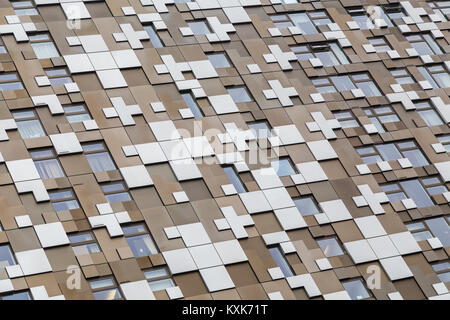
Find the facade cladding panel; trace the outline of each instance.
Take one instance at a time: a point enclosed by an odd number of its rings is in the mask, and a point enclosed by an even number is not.
[[[356,1],[238,0],[68,1],[14,1],[0,0],[0,299],[157,299],[356,299],[449,299],[450,127],[449,24],[450,5],[449,1]]]

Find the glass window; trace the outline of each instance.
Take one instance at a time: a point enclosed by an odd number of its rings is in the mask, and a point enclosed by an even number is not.
[[[28,291],[23,291],[25,292],[19,292],[7,295],[2,296],[2,300],[31,300],[31,297]]]
[[[57,211],[72,210],[80,208],[77,200],[67,200],[69,201],[64,201],[56,202],[52,203],[54,210]]]
[[[92,233],[91,232],[88,232],[84,233],[79,233],[71,235],[68,235],[68,237],[71,243],[77,243],[90,241],[95,240],[95,239]]]
[[[402,188],[405,192],[409,198],[413,199],[417,206],[420,208],[432,206],[434,205],[431,199],[426,192],[420,183],[416,178],[415,180],[402,181],[400,184]]]
[[[131,201],[132,199],[128,192],[120,192],[122,193],[109,194],[105,195],[106,198],[109,203]]]
[[[0,248],[0,267],[3,267],[12,265],[16,265],[16,263],[13,255],[9,245],[1,245]]]
[[[282,159],[280,160],[273,161],[272,160],[271,165],[275,170],[276,171],[278,176],[282,177],[283,176],[287,176],[296,174],[296,173],[288,159]]]
[[[450,282],[450,272],[448,272],[444,273],[438,274],[438,279],[439,277],[440,281],[445,283]]]
[[[277,247],[272,247],[274,248],[269,248],[269,252],[270,252],[277,265],[281,270],[286,278],[294,275],[289,264],[279,248]]]
[[[359,300],[367,298],[371,297],[370,296],[370,295],[366,289],[362,281],[358,279],[359,280],[357,280],[342,282],[342,284],[352,300]]]
[[[228,93],[230,94],[232,98],[235,103],[240,103],[249,102],[253,101],[246,89],[247,88],[241,87],[235,87],[231,88],[227,88]]]
[[[111,300],[120,299],[121,297],[121,295],[118,289],[108,289],[110,290],[105,290],[101,291],[93,292],[94,298],[97,300]]]
[[[296,26],[300,28],[303,34],[313,34],[318,33],[318,31],[315,26],[311,21],[306,13],[295,13],[293,14],[289,14],[290,19],[291,19]]]
[[[59,54],[53,42],[40,42],[36,43],[31,43],[31,45],[37,58],[40,59],[44,59],[48,58],[59,57]]]
[[[85,155],[94,173],[95,172],[100,172],[105,171],[116,170],[116,167],[108,152],[101,152],[103,153],[99,153],[87,154]]]
[[[22,138],[25,139],[36,138],[46,136],[45,132],[39,120],[37,119],[33,119],[35,120],[30,120],[18,121],[16,122],[18,130]]]
[[[146,31],[150,38],[150,40],[154,48],[160,48],[164,46],[157,33],[152,26],[143,26],[144,30]]]
[[[313,215],[319,213],[319,210],[316,205],[314,201],[311,197],[305,197],[307,198],[303,198],[295,199],[293,200],[297,208],[303,216]]]
[[[249,129],[250,129],[257,139],[262,139],[269,138],[273,135],[271,135],[271,131],[266,121],[263,122],[259,122],[248,124]]]
[[[415,240],[419,242],[420,241],[422,241],[433,238],[433,235],[428,231],[424,231],[420,232],[416,232],[412,234]]]
[[[77,123],[92,119],[90,115],[88,114],[79,114],[75,115],[67,115],[66,117],[69,123]]]
[[[450,228],[446,220],[442,217],[438,218],[424,220],[428,227],[434,235],[436,237],[440,240],[443,245],[444,249],[445,248],[450,246]]]
[[[209,34],[211,33],[205,21],[196,21],[194,22],[189,22],[187,23],[194,35],[204,35]]]
[[[155,269],[144,271],[144,274],[146,278],[148,280],[162,277],[169,276],[169,274],[165,268],[159,268]]]
[[[34,163],[37,170],[39,174],[42,179],[51,179],[60,178],[65,176],[64,172],[57,159],[47,159],[49,160],[45,160],[35,161]]]
[[[151,281],[148,282],[150,287],[152,291],[157,291],[164,290],[171,287],[174,287],[175,285],[172,279],[168,278],[169,279],[163,279],[159,280]]]
[[[325,239],[317,240],[317,241],[321,249],[324,253],[326,257],[330,257],[337,256],[345,254],[344,253],[340,246],[335,238],[327,238],[329,239]]]
[[[225,54],[223,53],[211,53],[213,54],[208,54],[207,56],[209,60],[214,67],[215,68],[227,68],[231,67],[231,66]]]
[[[153,241],[150,236],[151,235],[146,234],[144,235],[143,235],[128,237],[126,239],[135,257],[140,257],[158,253],[155,245]]]
[[[203,117],[202,111],[200,109],[197,103],[191,94],[192,93],[183,93],[181,95],[186,104],[193,114],[195,118],[199,118]]]
[[[246,192],[246,190],[244,186],[239,177],[231,166],[228,166],[223,168],[225,173],[230,181],[233,185],[238,193],[242,193]]]
[[[101,252],[99,247],[97,243],[88,243],[90,244],[86,244],[75,246],[72,247],[72,248],[74,252],[75,256],[80,256],[88,254],[92,254]]]
[[[105,192],[111,192],[124,191],[125,189],[123,183],[116,183],[112,184],[102,185],[101,187],[104,193]]]

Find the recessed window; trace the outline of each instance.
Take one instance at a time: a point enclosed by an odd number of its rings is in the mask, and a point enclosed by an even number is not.
[[[320,213],[318,208],[315,202],[312,198],[313,197],[305,197],[303,198],[293,199],[294,202],[296,206],[299,211],[303,216],[307,216],[316,214]]]
[[[413,105],[415,105],[417,112],[428,126],[435,126],[442,125],[444,124],[442,120],[438,114],[430,104],[427,100],[423,102],[416,103]]]
[[[296,55],[299,61],[307,60],[317,58],[322,62],[323,66],[327,67],[332,66],[343,64],[349,64],[347,57],[337,43],[332,42],[330,43],[309,44],[297,46],[292,46],[291,49]]]
[[[271,162],[271,165],[275,170],[278,176],[282,177],[296,174],[296,173],[289,160],[287,159],[279,159],[281,160],[276,160]]]
[[[53,42],[33,42],[35,43],[31,43],[31,45],[35,54],[38,59],[44,59],[56,57],[59,57],[59,53],[56,47]]]
[[[450,152],[450,135],[439,135],[441,136],[437,136],[438,141],[442,144],[447,152]]]
[[[129,246],[135,257],[150,256],[148,255],[156,254],[158,251],[155,244],[153,239],[144,225],[145,224],[139,224],[123,227],[122,229],[124,233]]]
[[[83,150],[93,172],[100,172],[107,171],[116,170],[116,167],[109,153],[103,143],[91,143],[89,144],[83,144],[82,146]]]
[[[350,14],[353,20],[358,26],[361,30],[371,29],[375,28],[375,27],[372,22],[367,15],[366,11],[363,7],[359,7],[357,8],[351,8],[347,9],[348,14]]]
[[[280,247],[271,247],[273,248],[269,248],[269,252],[270,252],[277,265],[281,270],[282,271],[284,276],[287,277],[293,276],[294,274],[291,268],[284,255],[279,248]]]
[[[203,35],[210,34],[211,32],[208,27],[207,23],[204,21],[192,21],[194,22],[189,22],[187,23],[194,35]]]
[[[5,295],[0,298],[3,300],[31,300],[31,297],[29,291],[24,291],[22,292],[16,292],[12,294]]]
[[[442,65],[435,65],[431,66],[424,66],[416,67],[423,76],[431,85],[433,89],[446,88],[450,87],[450,76],[447,71],[446,71]]]
[[[34,111],[30,110],[31,111],[20,111],[12,113],[13,117],[16,121],[17,127],[20,134],[23,139],[28,139],[41,137],[46,136],[46,134],[43,128],[39,119]]]
[[[409,41],[410,45],[416,50],[419,55],[437,55],[442,54],[442,51],[438,45],[430,34],[416,34],[414,35],[406,36],[406,40]]]
[[[382,190],[386,193],[390,201],[390,202],[394,202],[399,201],[406,199],[411,198],[419,208],[428,207],[435,205],[434,204],[427,189],[432,187],[427,187],[423,184],[423,180],[417,179],[413,179],[409,180],[402,181],[398,183],[393,183],[381,185]]]
[[[366,97],[380,96],[382,95],[378,88],[367,73],[350,75],[336,76],[332,76],[328,78],[318,78],[311,80],[319,93],[332,93],[344,91],[350,91],[354,89],[358,88],[362,90]]]
[[[232,166],[227,166],[223,168],[225,173],[227,176],[229,180],[233,185],[238,193],[242,193],[246,192],[246,190],[240,178]]]
[[[413,140],[405,142],[400,142],[376,145],[373,147],[366,147],[358,148],[357,151],[362,157],[361,158],[365,164],[370,164],[385,161],[389,161],[396,160],[404,158],[408,158],[411,163],[413,167],[419,167],[428,165],[430,163],[428,161],[421,151],[417,147]]]
[[[35,166],[39,174],[42,179],[53,179],[60,178],[66,176],[61,166],[52,149],[44,149],[46,150],[41,150],[30,153],[34,161]]]
[[[122,183],[115,183],[111,184],[103,185],[101,187],[104,193],[105,193],[105,197],[109,203],[122,202],[131,201],[132,199],[128,191],[126,191],[125,185]]]
[[[17,73],[2,73],[4,74],[0,74],[0,91],[19,90],[20,90],[24,89],[23,85]]]
[[[359,280],[357,280],[342,282],[342,284],[352,300],[359,300],[371,297],[369,293],[365,287],[362,281],[358,279]]]
[[[290,21],[288,20],[284,22],[282,21],[275,22],[275,26],[279,28],[286,28],[295,25],[301,30],[303,34],[314,34],[319,33],[317,27],[322,25],[326,25],[332,23],[331,19],[327,15],[326,11],[311,11],[307,12],[299,13],[294,13],[288,14]],[[292,21],[293,25],[290,25],[286,23]],[[281,22],[284,25],[280,25]]]
[[[191,93],[182,93],[181,95],[186,104],[191,111],[195,118],[199,118],[203,117],[203,114],[195,99],[194,98]]]
[[[242,87],[230,87],[232,88],[227,88],[228,93],[230,94],[232,98],[235,103],[242,103],[249,102],[253,101],[246,88]]]
[[[248,124],[249,128],[257,139],[266,139],[272,137],[271,131],[270,127],[266,121],[260,121],[262,122],[257,122]]]
[[[122,296],[115,282],[112,277],[107,277],[109,278],[104,278],[96,280],[89,281],[89,284],[93,292],[93,294],[96,300],[112,300],[121,299]]]
[[[157,291],[164,290],[171,287],[174,287],[175,285],[174,281],[170,278],[170,274],[166,268],[155,268],[144,271],[144,274],[147,280],[152,291]]]
[[[7,266],[16,265],[16,263],[13,254],[9,245],[1,245],[0,248],[0,266]]]
[[[427,226],[433,234],[436,237],[440,240],[444,248],[449,247],[450,245],[450,228],[446,219],[442,217],[438,218],[428,219],[425,222]]]
[[[326,257],[330,257],[337,256],[345,254],[339,244],[335,238],[330,238],[326,239],[316,240]]]
[[[231,66],[225,54],[226,53],[213,53],[211,54],[207,54],[207,56],[209,60],[214,67],[215,68],[227,68],[231,67]]]
[[[150,40],[154,48],[160,48],[164,46],[162,42],[157,33],[153,27],[154,26],[145,26],[143,27],[149,36]]]
[[[349,128],[359,127],[359,123],[358,122],[354,117],[353,113],[350,111],[340,111],[338,112],[333,112],[333,114],[338,121],[341,126],[342,129]]]
[[[92,232],[81,232],[74,234],[69,234],[68,237],[73,249],[75,256],[80,256],[89,254],[93,254],[101,252],[101,251]]]
[[[64,191],[50,192],[49,194],[52,205],[55,211],[74,210],[80,208],[79,204],[75,197],[74,193],[70,190],[66,190],[68,191]]]

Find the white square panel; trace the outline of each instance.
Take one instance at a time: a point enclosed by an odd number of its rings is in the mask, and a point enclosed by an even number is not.
[[[282,209],[274,210],[274,212],[279,222],[285,231],[286,230],[292,230],[307,227],[307,225],[303,217],[296,207],[294,206],[295,207],[286,208]]]
[[[238,240],[234,239],[236,240],[231,240],[227,241],[217,242],[213,244],[221,259],[225,265],[247,261],[248,259]]]
[[[254,176],[255,180],[260,188],[261,189],[274,188],[283,186],[283,184],[273,167],[267,167],[269,168],[264,168],[256,170],[252,170],[253,178]]]
[[[206,245],[196,246],[188,249],[194,261],[199,269],[217,266],[223,264],[217,252],[212,244],[208,244]]]
[[[395,257],[388,258],[384,259],[381,259],[380,262],[386,272],[388,276],[391,281],[408,278],[413,276],[413,274],[404,260],[401,256],[397,256]]]
[[[86,53],[101,52],[107,51],[109,50],[102,36],[103,35],[98,34],[96,35],[91,35],[79,36],[78,38]]]
[[[116,88],[127,87],[127,84],[120,70],[118,69],[113,69],[111,70],[105,70],[97,71],[97,75],[104,89],[111,89]]]
[[[24,159],[22,160],[6,161],[6,165],[11,176],[14,182],[18,182],[32,180],[41,179],[32,159]]]
[[[274,132],[279,138],[282,144],[282,145],[286,145],[302,143],[305,141],[300,132],[294,124],[290,125],[278,126],[273,128]]]
[[[179,249],[168,251],[162,252],[164,258],[172,274],[176,274],[181,273],[197,270],[198,269],[192,257],[187,248]]]
[[[151,143],[141,144],[135,145],[135,147],[143,164],[150,164],[164,162],[168,161],[159,143],[155,142]]]
[[[202,245],[206,244],[211,243],[211,241],[202,223],[198,222],[198,223],[187,224],[178,226],[177,227],[183,240],[187,247]]]
[[[232,288],[236,287],[235,286],[225,267],[223,266],[214,267],[200,270],[200,273],[209,291],[213,292]]]
[[[368,216],[354,219],[355,222],[365,238],[379,237],[380,236],[386,235],[386,232],[376,216],[372,215],[373,216]]]
[[[95,70],[102,70],[114,69],[118,68],[110,52],[98,52],[96,53],[89,53],[88,56]]]
[[[169,141],[165,141],[159,143],[164,153],[168,160],[178,160],[183,159],[190,158],[190,153],[183,141],[184,140],[173,140]]]
[[[372,238],[367,240],[369,244],[378,258],[379,259],[381,259],[399,255],[398,251],[388,236],[381,236],[383,237],[378,237]]]
[[[310,150],[313,154],[316,160],[321,161],[321,160],[325,160],[334,159],[338,157],[336,153],[331,145],[328,140],[322,140],[320,141],[315,141],[307,142],[307,145]]]
[[[214,67],[209,60],[201,60],[199,61],[195,61],[189,62],[189,65],[196,79],[216,78],[218,75]]]
[[[134,166],[119,168],[122,175],[127,184],[128,188],[135,188],[139,187],[150,186],[154,184],[145,166],[143,165],[137,165],[139,166]]]
[[[138,280],[140,281],[128,282],[120,284],[120,287],[123,293],[126,300],[156,300],[156,299],[149,285],[147,280]]]
[[[189,158],[187,159],[186,159],[171,161],[169,163],[176,176],[178,181],[182,181],[200,178],[202,177],[202,175],[193,159]]]
[[[322,181],[328,180],[327,176],[320,165],[317,161],[312,161],[314,162],[308,162],[296,164],[296,166],[304,178],[307,183]]]
[[[241,200],[246,208],[246,209],[250,214],[269,211],[273,209],[272,208],[264,195],[265,194],[261,191],[253,191],[255,192],[240,193],[239,196]]]
[[[68,133],[56,134],[49,136],[56,151],[58,155],[70,154],[75,153],[83,152],[81,145],[75,133],[73,131]]]
[[[75,2],[61,3],[61,6],[66,16],[67,20],[89,19],[91,17],[84,3],[80,1],[81,2]]]
[[[212,106],[217,114],[222,114],[238,112],[240,111],[230,95],[228,94],[224,94],[226,95],[207,96]]]
[[[163,141],[170,140],[179,139],[181,138],[176,128],[173,123],[173,121],[167,120],[166,121],[150,122],[149,125],[157,141]]]
[[[372,261],[377,260],[377,257],[371,248],[367,240],[358,240],[356,241],[355,241],[344,243],[344,245],[354,262],[356,264]]]
[[[19,264],[25,276],[26,275],[30,275],[48,272],[52,272],[52,268],[44,251],[44,249],[36,249],[32,250],[24,251],[20,252],[16,252],[16,257]]]
[[[405,231],[407,232],[403,232],[389,235],[390,238],[402,256],[403,255],[422,251],[420,247],[415,239],[409,231]]]
[[[209,143],[208,138],[205,136],[200,136],[196,137],[184,138],[183,140],[185,144],[193,158],[202,157],[204,157],[214,155],[214,151],[210,144]]]
[[[61,222],[54,222],[54,223],[35,225],[34,228],[35,231],[43,248],[53,247],[68,244],[71,242],[69,240]]]
[[[352,217],[350,213],[344,203],[341,199],[337,199],[339,200],[333,200],[319,203],[323,211],[331,222],[343,221],[344,220],[352,219]]]
[[[75,54],[71,55],[67,55],[63,56],[68,68],[69,68],[70,72],[74,74],[77,73],[89,72],[94,71],[94,68],[87,54]]]
[[[138,58],[135,53],[133,49],[127,49],[129,50],[124,50],[112,51],[111,53],[116,63],[119,68],[132,68],[138,67],[142,66]]]
[[[284,187],[279,188],[269,189],[263,190],[263,192],[268,201],[270,205],[273,209],[279,209],[296,206],[295,205],[295,204],[287,191]]]

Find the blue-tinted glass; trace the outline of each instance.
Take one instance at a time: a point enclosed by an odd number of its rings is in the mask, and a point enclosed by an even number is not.
[[[198,105],[190,93],[185,93],[181,95],[186,104],[193,114],[195,118],[199,118],[204,116],[203,115]]]
[[[285,277],[289,277],[294,275],[288,263],[278,247],[273,247],[275,248],[269,248],[269,251],[271,254],[276,263],[283,273]]]
[[[237,175],[232,167],[225,167],[223,168],[225,172],[225,173],[230,181],[233,185],[238,193],[242,193],[246,192],[245,188],[240,179],[238,175]]]
[[[341,255],[345,254],[344,253],[340,246],[335,238],[328,238],[330,239],[325,239],[319,240],[317,241],[320,247],[324,253],[326,257],[331,257]]]
[[[429,163],[421,151],[417,149],[414,150],[404,151],[402,153],[404,157],[408,158],[411,163],[413,167],[419,167],[428,165]]]
[[[0,247],[0,266],[4,266],[15,265],[16,263],[9,245],[3,245],[1,246]]]
[[[150,281],[148,282],[150,287],[152,291],[157,291],[164,290],[171,287],[174,287],[175,285],[172,279],[161,279],[163,280]]]
[[[109,203],[131,201],[132,199],[128,192],[124,192],[120,193],[112,194],[105,195],[105,197]]]
[[[230,66],[230,64],[227,58],[224,53],[215,53],[211,54],[208,54],[207,56],[212,65],[216,68],[229,68]]]
[[[151,235],[146,234],[145,235],[141,235],[137,236],[129,237],[126,238],[127,242],[135,257],[140,257],[158,253],[155,245],[153,241],[150,236]]]
[[[405,192],[409,198],[413,199],[417,206],[420,208],[427,207],[435,205],[434,204],[422,186],[418,180],[411,180],[407,181],[404,181],[400,182],[400,184]]]
[[[436,237],[440,240],[444,247],[445,248],[450,246],[450,228],[446,220],[447,219],[441,218],[428,219],[426,220],[425,221],[428,227],[434,235]]]
[[[252,101],[252,99],[245,88],[241,87],[236,87],[238,88],[228,88],[227,90],[230,95],[235,103],[241,103],[248,102]]]
[[[445,283],[450,282],[450,272],[448,272],[444,273],[438,274],[438,279],[439,277],[440,281]]]
[[[293,200],[297,208],[303,216],[306,216],[316,214],[320,212],[312,199],[308,197],[309,198],[305,198],[295,199]]]
[[[2,297],[3,300],[31,300],[31,298],[29,292],[18,292],[20,293],[16,293],[8,295]]]
[[[150,38],[150,40],[154,48],[159,48],[163,47],[163,44],[160,39],[158,35],[152,26],[144,26],[144,30],[146,31]]]
[[[42,179],[53,179],[60,178],[65,176],[64,172],[59,163],[56,159],[48,159],[50,160],[45,160],[35,161],[34,163],[37,170],[39,174]]]
[[[108,290],[107,290],[95,292],[93,294],[96,300],[113,300],[121,298],[121,295],[118,289],[110,289]]]
[[[68,200],[70,201],[65,201],[52,203],[54,210],[57,211],[72,210],[80,208],[77,200]]]
[[[368,292],[364,286],[361,280],[354,280],[356,281],[351,281],[343,282],[342,284],[352,300],[357,300],[364,299],[370,297],[369,293]]]
[[[293,175],[296,173],[295,172],[289,161],[290,160],[284,159],[281,160],[273,161],[272,160],[271,165],[275,170],[278,176],[282,177],[283,176]]]
[[[110,156],[108,152],[102,152],[104,153],[87,154],[85,155],[93,171],[94,172],[98,172],[114,170],[116,169],[116,167]]]

